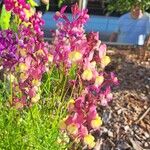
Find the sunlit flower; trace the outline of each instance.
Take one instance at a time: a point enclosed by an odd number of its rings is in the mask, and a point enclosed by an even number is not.
[[[53,55],[49,54],[48,57],[48,61],[51,62],[53,61]]]
[[[86,146],[87,144],[90,149],[93,148],[94,148],[95,144],[95,141],[93,140],[95,140],[93,136],[90,134],[89,134],[85,136],[84,139],[84,144],[85,142]]]
[[[101,76],[98,76],[96,77],[94,85],[97,87],[98,87],[104,82],[104,78],[101,74]]]
[[[68,111],[73,111],[75,103],[75,102],[72,98],[70,101],[69,99],[68,105],[67,109],[68,107]]]
[[[67,130],[69,134],[73,135],[77,135],[78,133],[78,128],[77,124],[73,123],[71,125],[70,123],[67,127]]]
[[[80,52],[76,51],[73,51],[69,53],[69,58],[71,61],[72,62],[76,62],[82,59],[82,54]]]
[[[93,69],[95,69],[96,65],[96,61],[92,61],[90,64],[90,68]]]
[[[84,72],[82,74],[82,79],[85,80],[89,81],[93,78],[93,74],[91,70],[89,69],[88,69],[84,70]]]
[[[28,74],[26,72],[22,72],[21,74],[20,72],[20,78],[21,82],[23,82],[28,78]]]
[[[40,94],[36,94],[36,96],[32,97],[31,100],[32,103],[37,103],[40,99]]]
[[[19,67],[20,72],[24,72],[28,69],[26,64],[24,63],[19,63],[18,69]]]
[[[111,79],[114,84],[118,85],[119,83],[118,79],[112,71],[110,75],[111,77]]]
[[[18,101],[19,102],[16,102],[14,106],[16,109],[20,109],[24,107],[23,103]]]
[[[36,54],[42,56],[44,56],[44,51],[42,49],[38,49],[40,50],[36,51]]]
[[[61,130],[65,130],[67,126],[66,125],[65,120],[66,122],[66,118],[64,118],[64,119],[60,121],[59,126]]]
[[[91,127],[95,129],[99,129],[99,128],[102,124],[102,120],[97,114],[96,118],[91,121]]]
[[[104,56],[101,60],[101,67],[103,68],[109,64],[110,62],[111,61],[109,56]]]
[[[41,85],[41,81],[37,80],[38,79],[33,79],[32,81],[32,85],[35,86],[40,86]]]
[[[27,53],[27,50],[23,48],[24,49],[19,48],[18,50],[20,54],[22,57],[26,57]]]

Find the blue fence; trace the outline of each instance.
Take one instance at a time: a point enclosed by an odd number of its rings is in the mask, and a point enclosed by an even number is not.
[[[117,25],[118,21],[118,17],[112,17],[98,16],[90,15],[90,19],[88,21],[85,26],[85,31],[88,32],[94,31],[95,32],[99,32],[100,36],[100,39],[103,41],[108,41],[110,34],[113,32]],[[53,12],[47,12],[43,15],[43,19],[45,20],[44,30],[45,34],[45,37],[50,37],[50,30],[55,29],[56,29],[56,22],[53,18],[53,17],[55,13]],[[68,17],[71,18],[71,14],[68,14]]]

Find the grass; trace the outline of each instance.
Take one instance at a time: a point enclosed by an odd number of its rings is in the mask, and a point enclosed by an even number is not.
[[[66,97],[65,93],[65,89],[66,83],[63,78],[64,77],[59,78],[58,74],[54,73],[45,74],[41,88],[41,98],[40,102],[28,108],[21,109],[17,109],[13,107],[9,106],[9,102],[8,101],[11,96],[11,90],[9,92],[7,84],[1,81],[0,82],[0,142],[0,150],[62,150],[67,148],[69,146],[61,139],[68,141],[67,135],[64,139],[64,134],[61,133],[59,127],[59,123],[64,116],[66,111],[65,107],[67,103],[64,99]],[[62,84],[62,88],[60,87],[60,83]],[[52,84],[55,84],[52,89]],[[53,83],[50,81],[56,81]]]

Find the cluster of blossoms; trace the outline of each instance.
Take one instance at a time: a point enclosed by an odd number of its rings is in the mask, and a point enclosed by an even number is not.
[[[37,37],[39,35],[43,35],[44,33],[41,29],[41,28],[44,24],[44,20],[41,19],[42,15],[42,13],[40,12],[38,12],[36,13],[29,18],[30,26],[30,28],[34,28],[32,29],[37,33]]]
[[[20,19],[25,21],[26,20],[27,22],[26,13],[25,11],[30,9],[30,5],[26,3],[26,0],[4,0],[4,3],[7,11],[11,11],[19,16]]]
[[[56,12],[55,16],[54,16],[56,20],[60,19],[64,21],[57,23],[58,28],[54,34],[54,38],[53,43],[51,46],[51,52],[54,57],[54,61],[61,70],[62,66],[69,79],[69,69],[75,68],[76,73],[76,77],[67,83],[74,84],[69,87],[76,87],[73,89],[81,89],[81,93],[79,90],[75,91],[73,96],[68,104],[68,114],[66,118],[64,118],[60,124],[62,130],[66,131],[71,139],[77,141],[75,142],[81,141],[90,148],[93,148],[95,145],[95,140],[91,133],[92,130],[99,130],[102,123],[101,117],[98,114],[96,109],[98,105],[106,106],[112,100],[111,85],[116,84],[118,81],[114,74],[115,73],[105,73],[104,69],[110,62],[110,58],[106,54],[106,45],[101,43],[99,39],[98,33],[91,33],[86,36],[83,26],[86,22],[89,17],[86,10],[79,10],[79,9],[76,3],[72,8],[72,20],[70,21],[64,13],[66,7],[63,7],[60,12]]]
[[[41,79],[43,74],[47,69],[46,65],[48,62],[49,53],[48,52],[48,45],[44,41],[40,41],[36,36],[34,38],[34,33],[28,28],[22,26],[22,28],[20,25],[20,28],[17,34],[9,30],[6,30],[0,31],[0,48],[1,66],[3,66],[3,69],[11,74],[11,79],[13,83],[13,103],[18,106],[16,107],[20,107],[24,105],[28,105],[32,102],[33,103],[37,102],[40,98],[39,87],[41,83]]]
[[[4,0],[4,3],[7,11],[12,11],[14,15],[18,16],[21,21],[21,23],[25,25],[25,26],[29,26],[29,28],[31,28],[38,34],[35,36],[42,35],[43,35],[43,30],[42,32],[41,28],[44,24],[44,20],[41,19],[42,15],[42,13],[41,12],[35,13],[35,11],[33,7],[32,9],[28,3],[26,3],[26,0]]]
[[[39,86],[40,86],[43,73],[47,71],[48,67],[47,68],[50,59],[51,62],[52,58],[51,56],[50,56],[48,51],[49,47],[48,43],[44,42],[43,32],[38,28],[44,23],[41,19],[41,14],[39,17],[39,14],[35,14],[30,17],[30,20],[29,25],[27,25],[23,23],[18,26],[18,31],[16,32],[9,30],[4,30],[0,31],[0,64],[7,73],[9,72],[13,88],[12,103],[13,104],[18,108],[26,105],[29,105],[36,102],[40,99],[40,90]],[[10,4],[5,4],[6,6]],[[20,1],[16,2],[20,3]]]
[[[14,65],[17,61],[18,59],[15,54],[17,50],[17,46],[18,42],[17,36],[14,32],[10,30],[5,30],[7,31],[0,31],[0,53],[2,66],[10,66],[10,67]]]

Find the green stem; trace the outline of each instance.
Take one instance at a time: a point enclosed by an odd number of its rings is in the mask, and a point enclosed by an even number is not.
[[[12,83],[11,72],[10,75],[10,104],[12,105],[13,94],[13,90]]]
[[[61,94],[60,99],[63,100],[64,93],[67,81],[68,77],[67,79],[67,75],[66,77],[64,74],[65,80],[63,84],[63,87],[61,91]],[[62,79],[63,79],[63,78],[62,77]]]
[[[75,88],[75,84],[74,84],[70,95],[70,99],[72,96]],[[76,83],[77,77],[76,75],[75,81]]]

